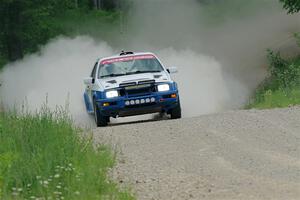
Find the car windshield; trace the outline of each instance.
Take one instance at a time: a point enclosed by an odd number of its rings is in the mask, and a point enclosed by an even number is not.
[[[163,69],[160,63],[154,56],[150,55],[146,56],[133,56],[120,58],[105,60],[101,62],[100,68],[98,74],[98,78],[110,77],[128,75],[133,74],[144,73],[159,72],[163,71]]]

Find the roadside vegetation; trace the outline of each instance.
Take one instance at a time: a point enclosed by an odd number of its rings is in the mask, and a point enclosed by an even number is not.
[[[292,59],[284,59],[280,54],[280,52],[274,52],[268,49],[269,71],[270,75],[257,89],[253,98],[247,106],[247,108],[259,108],[257,109],[274,108],[287,107],[291,106],[300,105],[300,56]],[[291,14],[296,13],[300,11],[300,0],[279,0],[290,15]],[[297,33],[295,37],[299,46],[300,46],[300,35]]]
[[[50,112],[47,108],[43,108],[39,113],[33,114],[24,114],[18,115],[14,112],[4,113],[0,113],[0,199],[10,200],[11,199],[68,199],[72,200],[81,199],[117,199],[128,200],[134,198],[127,192],[120,191],[115,183],[111,182],[107,177],[107,172],[114,164],[115,160],[114,156],[108,148],[104,147],[94,147],[91,140],[80,137],[80,131],[72,126],[72,122],[63,110],[58,110],[54,112]]]
[[[291,59],[286,59],[282,58],[279,52],[276,53],[268,49],[269,69],[270,75],[259,87],[256,92],[254,97],[251,102],[248,106],[248,108],[257,108],[261,109],[266,108],[285,107],[297,105],[300,105],[300,57],[295,58]]]
[[[97,147],[93,146],[91,139],[82,138],[79,129],[75,128],[66,112],[59,109],[53,112],[45,107],[38,113],[33,114],[27,113],[6,112],[0,111],[0,199],[10,200],[27,199],[117,199],[134,199],[129,192],[119,190],[117,185],[107,178],[107,171],[115,164],[115,155],[106,147]],[[53,38],[62,35],[70,37],[85,34],[106,39],[112,37],[109,33],[118,28],[120,0],[103,0],[99,1],[87,0],[46,0],[42,1],[30,0],[23,1],[17,0],[3,0],[0,4],[0,69],[7,63],[21,59],[28,54],[39,51],[39,48]]]

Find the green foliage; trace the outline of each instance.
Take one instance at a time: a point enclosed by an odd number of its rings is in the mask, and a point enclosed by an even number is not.
[[[277,83],[279,88],[280,87],[285,88],[289,88],[299,84],[300,70],[300,66],[292,62],[289,62],[281,57],[279,52],[275,53],[270,50],[268,50],[268,58],[270,63],[270,67],[269,68],[273,81]]]
[[[288,13],[295,13],[300,11],[300,0],[281,0],[279,1],[283,3],[283,7],[288,10]]]
[[[297,42],[297,44],[300,48],[300,34],[299,33],[295,33],[294,36]]]
[[[103,3],[102,7],[107,10],[113,10],[117,7],[119,2],[123,0],[102,0],[102,5]]]
[[[44,108],[40,113],[16,115],[15,113],[0,113],[0,199],[41,199],[105,199],[134,199],[126,192],[121,192],[114,183],[107,179],[107,170],[114,165],[114,157],[111,153],[108,148],[101,146],[95,148],[91,139],[84,139],[79,135],[79,131],[72,126],[71,122],[64,111],[51,112]]]
[[[288,92],[285,90],[281,88],[273,91],[271,90],[264,91],[264,93],[257,94],[261,100],[255,99],[258,100],[247,107],[249,108],[267,109],[270,108],[280,108],[298,105],[300,105],[300,92],[299,88],[295,87]]]
[[[246,108],[265,108],[282,107],[286,107],[292,105],[296,105],[300,104],[300,57],[292,60],[286,60],[281,57],[279,53],[275,53],[269,50],[268,51],[268,58],[270,63],[269,68],[270,73],[270,77],[265,80],[257,90],[253,100]]]
[[[16,154],[15,154],[11,152],[6,152],[1,154],[0,155],[0,198],[2,195],[2,189],[4,181],[4,179],[3,175],[9,173],[10,171],[11,165],[16,158]]]
[[[111,23],[113,19],[109,19],[105,16],[112,14],[106,12],[95,10],[93,8],[93,4],[91,0],[46,0],[42,1],[38,0],[1,0],[0,7],[0,62],[2,57],[6,60],[13,61],[23,57],[25,54],[37,51],[41,45],[47,43],[52,38],[58,35],[71,35],[78,32],[72,32],[76,28],[77,30],[78,24],[83,24],[83,20],[87,22],[86,18],[92,19],[93,16],[97,18],[93,20],[98,20],[104,23]],[[69,22],[72,15],[82,16],[72,20],[72,23],[64,24],[65,20]],[[96,27],[93,28],[103,31],[107,30]],[[112,6],[107,2],[107,6],[110,10]],[[99,15],[95,14],[96,12],[103,13]],[[71,25],[75,26],[70,29]],[[84,26],[80,28],[84,30]]]
[[[3,55],[2,57],[0,53],[0,71],[7,62],[6,58],[4,58]]]
[[[113,33],[118,32],[119,28],[119,12],[112,12],[95,10],[87,12],[83,10],[80,11],[76,10],[70,10],[65,12],[64,16],[61,19],[59,25],[60,25],[60,29],[64,31],[66,35],[70,36],[74,36],[82,34],[83,35],[89,35],[95,38],[100,38],[103,40],[109,41],[112,37]]]

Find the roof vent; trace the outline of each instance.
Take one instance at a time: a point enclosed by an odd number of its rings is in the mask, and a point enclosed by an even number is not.
[[[120,56],[126,55],[135,54],[133,52],[129,52],[121,51]]]

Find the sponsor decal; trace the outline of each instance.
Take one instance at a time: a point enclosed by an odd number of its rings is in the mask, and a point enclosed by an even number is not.
[[[152,59],[156,57],[152,55],[139,55],[135,56],[131,56],[116,58],[104,60],[100,63],[103,64],[109,64],[118,62],[122,62],[134,60],[150,59]]]

